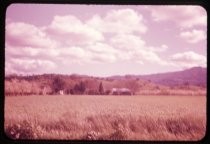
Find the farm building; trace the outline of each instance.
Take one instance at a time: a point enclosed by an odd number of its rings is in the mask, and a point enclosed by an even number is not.
[[[112,88],[111,93],[113,95],[132,95],[132,93],[130,89],[126,88]]]
[[[58,94],[59,92],[59,95],[64,95],[64,90],[59,90]]]

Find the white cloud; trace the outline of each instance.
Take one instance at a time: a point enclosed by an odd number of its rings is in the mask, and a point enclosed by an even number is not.
[[[164,44],[157,47],[149,46],[139,35],[147,31],[147,27],[144,23],[143,17],[135,11],[131,9],[121,9],[119,10],[112,10],[105,14],[105,16],[96,15],[87,21],[83,20],[83,21],[72,15],[60,16],[55,16],[51,23],[41,28],[30,24],[8,22],[6,34],[7,35],[6,46],[6,71],[14,72],[33,73],[45,71],[51,71],[73,63],[74,64],[111,63],[117,63],[125,61],[130,61],[144,65],[145,64],[151,63],[159,65],[169,65],[169,63],[160,57],[159,52],[167,51],[168,46]]]
[[[47,33],[48,33],[53,37],[58,40],[62,43],[65,43],[66,45],[85,44],[94,42],[99,41],[103,41],[104,39],[104,37],[102,33],[93,28],[92,28],[84,23],[74,16],[70,15],[65,15],[67,16],[55,16],[50,26],[44,28]]]
[[[133,60],[141,61],[143,63],[146,61],[151,63],[155,63],[159,65],[168,65],[168,62],[159,57],[154,51],[147,49],[140,49],[136,51],[134,55],[136,57],[132,57],[135,59]]]
[[[190,31],[184,31],[180,33],[180,37],[189,43],[194,43],[192,44],[197,43],[201,41],[206,39],[206,35],[205,31],[201,30],[192,29],[194,30]]]
[[[64,48],[60,49],[62,50],[60,57],[63,61],[67,61],[69,63],[81,63],[79,64],[86,63],[111,63],[116,61],[116,55],[118,51],[114,49],[114,48],[107,44],[103,43],[94,43],[96,44],[89,45],[82,47],[74,47]]]
[[[101,53],[112,54],[116,54],[117,52],[118,51],[109,45],[104,43],[95,43],[95,44],[87,46],[87,49],[92,52],[97,53]]]
[[[162,46],[156,47],[152,46],[148,47],[151,51],[156,52],[165,52],[168,48],[168,46],[164,44],[160,45]]]
[[[117,59],[117,54],[119,54],[119,52],[111,46],[107,44],[103,43],[94,43],[96,44],[92,45],[86,47],[88,52],[89,52],[90,59],[93,61],[104,62],[115,62]]]
[[[124,60],[132,60],[141,64],[144,64],[147,60],[147,62],[156,63],[162,65],[167,65],[167,62],[160,58],[156,52],[157,52],[157,49],[151,48],[151,47],[146,45],[145,41],[143,41],[140,37],[133,35],[126,34],[128,35],[120,34],[122,35],[117,35],[115,36],[110,40],[112,45],[119,51],[118,58]],[[166,45],[163,45],[164,49],[166,49]]]
[[[171,61],[174,62],[175,65],[187,68],[197,66],[201,66],[206,67],[207,58],[204,56],[196,53],[192,51],[186,51],[188,52],[178,53],[177,53],[171,56]]]
[[[151,14],[155,22],[156,21],[172,21],[182,28],[191,28],[195,26],[206,26],[207,24],[207,15],[205,9],[199,6],[193,6],[188,5],[184,6],[157,6],[146,8],[147,10],[151,11]]]
[[[60,55],[60,49],[56,48],[52,48],[48,47],[47,48],[39,47],[35,47],[19,46],[15,46],[8,44],[7,43],[5,51],[6,57],[7,58],[12,57],[19,58],[23,57],[22,58],[41,59],[54,59],[55,57]]]
[[[45,32],[44,32],[39,28],[33,25],[24,23],[22,22],[11,22],[6,25],[6,41],[11,45],[20,46],[37,47],[44,47],[42,48],[50,47],[54,47],[58,44],[56,42],[52,40],[47,36]]]
[[[128,51],[135,49],[137,49],[141,47],[144,47],[145,45],[145,41],[144,41],[138,36],[130,34],[119,34],[114,36],[113,36],[110,41],[113,46],[117,49]]]
[[[135,11],[131,9],[120,9],[118,10],[111,10],[103,17],[100,16],[96,14],[93,18],[88,21],[87,22],[88,25],[102,32],[109,33],[130,33],[134,32],[145,33],[147,30],[147,28],[144,22],[143,16],[139,14]]]
[[[6,73],[10,74],[12,73],[27,74],[31,73],[30,74],[42,71],[43,72],[49,71],[49,72],[56,67],[56,64],[51,61],[45,60],[39,60],[41,59],[37,60],[33,59],[17,58],[14,58],[10,59],[10,60],[6,62],[6,70],[5,68]]]
[[[79,47],[70,47],[68,48],[64,48],[60,49],[61,53],[60,51],[61,56],[71,56],[72,59],[72,57],[75,58],[85,58],[85,50]]]
[[[156,63],[162,65],[167,65],[167,62],[160,58],[156,52],[155,50],[150,49],[140,37],[134,35],[128,34],[127,35],[123,34],[119,34],[114,36],[110,39],[109,43],[96,42],[96,43],[89,44],[85,46],[79,47],[78,46],[62,47],[58,49],[59,53],[59,60],[63,63],[76,63],[80,64],[95,63],[112,63],[125,60],[128,61],[133,61],[138,63],[143,64],[146,62]],[[164,49],[168,46],[164,45],[163,45],[159,47]]]
[[[96,54],[97,53],[92,53],[91,58],[90,56],[90,61],[93,63],[112,63],[117,61],[115,60],[117,60],[115,55],[108,55],[104,53]]]

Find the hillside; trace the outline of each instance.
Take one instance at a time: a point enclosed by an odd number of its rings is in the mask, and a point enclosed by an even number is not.
[[[171,72],[161,73],[146,75],[135,75],[117,76],[113,76],[110,78],[114,79],[118,79],[116,80],[127,78],[134,79],[138,78],[143,80],[147,80],[153,82],[153,83],[168,86],[175,86],[188,84],[189,85],[199,86],[206,87],[207,79],[207,70],[206,68],[198,67],[195,67],[181,71]]]
[[[139,76],[139,78],[147,80],[150,80],[155,83],[158,84],[170,86],[175,86],[184,84],[188,83],[190,85],[202,86],[206,87],[207,79],[207,70],[206,68],[198,67],[194,67],[186,70],[174,72],[162,73],[158,74],[154,74],[142,76]]]
[[[206,87],[206,68],[196,67],[182,71],[164,73],[147,75],[127,75],[123,76],[99,77],[89,76],[74,74],[70,75],[52,74],[33,75],[27,76],[10,75],[5,77],[5,95],[44,95],[49,94],[47,95],[59,94],[62,90],[62,93],[72,95],[102,95],[106,94],[107,95],[112,94],[112,91],[114,88],[121,89],[123,88],[129,90],[131,94],[139,95],[147,95],[151,94],[156,95],[172,95],[183,94],[201,93],[200,90],[202,90],[205,95]]]

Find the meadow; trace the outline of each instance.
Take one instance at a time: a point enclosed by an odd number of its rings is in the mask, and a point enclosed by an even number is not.
[[[201,139],[205,136],[206,126],[206,96],[126,96],[109,96],[65,95],[43,96],[5,96],[5,132],[8,137],[14,139],[46,139],[55,140],[53,139],[64,140],[191,140],[196,141]]]

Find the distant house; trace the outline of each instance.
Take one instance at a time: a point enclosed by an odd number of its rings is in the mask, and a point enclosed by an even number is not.
[[[62,95],[64,95],[64,90],[59,90],[59,94]]]
[[[132,95],[132,93],[130,89],[126,88],[112,88],[111,93],[113,95]]]
[[[118,89],[116,88],[112,88],[111,93],[113,95],[118,95]]]

